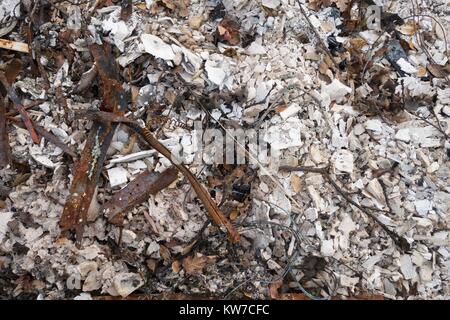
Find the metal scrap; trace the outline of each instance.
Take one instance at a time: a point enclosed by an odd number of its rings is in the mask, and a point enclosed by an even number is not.
[[[70,194],[66,202],[60,224],[62,230],[67,230],[76,229],[77,243],[80,244],[83,233],[84,226],[87,220],[87,215],[106,155],[106,152],[111,142],[117,123],[94,122],[80,159],[76,166],[74,177],[70,189]],[[102,85],[103,95],[103,101],[100,110],[107,113],[122,114],[126,108],[127,104],[122,86],[119,80],[119,71],[109,46],[105,45],[101,46],[94,44],[90,46],[90,51],[94,58]]]
[[[117,225],[123,225],[123,216],[130,210],[148,199],[149,196],[155,194],[168,186],[176,180],[178,176],[178,170],[173,166],[160,173],[150,172],[146,171],[140,174],[125,187],[119,191],[115,193],[113,197],[101,207],[100,211],[103,212],[110,222]]]

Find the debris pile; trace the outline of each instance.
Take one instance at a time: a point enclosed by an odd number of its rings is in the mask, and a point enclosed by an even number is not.
[[[450,299],[450,67],[448,46],[449,8],[447,1],[407,0],[107,0],[3,0],[0,4],[0,298],[73,299],[152,298],[178,295],[222,298],[325,299],[364,297],[399,299]],[[237,148],[229,154],[217,147],[230,142]],[[252,148],[252,132],[259,134],[260,148]],[[249,136],[241,140],[236,134],[240,130]]]

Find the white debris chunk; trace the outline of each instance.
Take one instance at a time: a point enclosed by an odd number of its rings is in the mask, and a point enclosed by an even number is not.
[[[160,248],[160,245],[155,241],[153,241],[148,245],[146,253],[147,256],[151,256],[154,253],[159,252]]]
[[[380,261],[382,257],[381,255],[376,255],[368,258],[362,265],[363,268],[366,269],[372,269],[374,265]]]
[[[261,55],[266,54],[266,48],[256,41],[255,41],[250,44],[250,45],[246,50],[247,54],[252,55]]]
[[[0,212],[0,243],[2,242],[8,228],[8,223],[12,220],[13,212]]]
[[[350,216],[346,213],[345,213],[343,218],[338,228],[344,235],[348,235],[351,232],[355,230],[356,230],[356,225]]]
[[[264,141],[270,144],[272,149],[279,150],[301,146],[302,144],[301,137],[301,133],[303,126],[300,119],[296,118],[288,118],[284,123],[277,125],[271,126],[265,133],[263,137]]]
[[[397,63],[401,69],[403,71],[409,74],[413,74],[417,73],[418,70],[413,65],[403,58],[400,58],[397,62]]]
[[[411,138],[412,142],[417,143],[415,144],[420,144],[421,147],[428,148],[432,148],[441,146],[441,142],[439,138],[437,138],[437,135],[439,135],[439,131],[435,128],[431,126],[428,126],[424,127],[416,127],[410,130]]]
[[[376,119],[369,119],[365,124],[367,130],[370,130],[374,132],[379,134],[382,133],[383,129],[383,126],[380,120]]]
[[[290,105],[287,108],[280,112],[280,115],[283,120],[285,120],[290,117],[296,114],[300,111],[301,111],[301,107],[298,104],[294,103]]]
[[[82,290],[86,292],[87,291],[92,291],[100,289],[102,286],[101,276],[99,272],[97,271],[91,271],[85,280],[83,284]]]
[[[408,143],[411,139],[410,132],[409,128],[406,128],[398,130],[395,136],[395,139],[401,141]]]
[[[416,210],[419,215],[424,216],[432,209],[432,202],[426,199],[422,200],[416,200],[414,203]]]
[[[353,152],[352,154],[349,150],[342,149],[335,152],[332,157],[333,164],[336,171],[343,172],[351,174],[353,172],[354,166],[354,159]]]
[[[352,93],[352,89],[349,87],[345,85],[335,78],[331,83],[322,87],[321,93],[329,96],[331,100],[334,100],[338,102],[348,94]]]
[[[149,34],[141,34],[141,40],[144,46],[145,51],[150,54],[156,57],[156,58],[160,58],[166,60],[175,60],[175,54],[171,46],[165,43],[163,40],[156,36]]]
[[[221,67],[217,67],[215,63],[211,61],[207,61],[205,64],[205,70],[207,71],[208,79],[215,84],[221,86],[224,82],[227,76],[227,75],[226,71],[222,68]]]
[[[335,252],[333,245],[333,240],[322,240],[321,245],[320,252],[324,257],[332,256]]]
[[[417,275],[416,268],[413,266],[411,256],[406,254],[400,257],[400,269],[404,276],[406,280],[412,279],[416,277]]]
[[[281,0],[262,0],[262,5],[266,7],[271,9],[275,9],[277,7],[281,4]]]
[[[81,293],[72,299],[75,300],[93,300],[91,294],[83,292],[84,293]]]
[[[108,170],[108,175],[111,187],[115,187],[124,184],[129,181],[128,180],[127,175],[127,170],[121,167],[116,167]]]
[[[30,153],[33,159],[39,164],[47,168],[51,169],[55,169],[57,165],[52,161],[51,162],[50,158],[44,155],[41,155]]]

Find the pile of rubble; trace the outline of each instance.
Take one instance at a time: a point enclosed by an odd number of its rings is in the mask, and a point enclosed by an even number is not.
[[[443,0],[360,1],[344,0],[135,0],[124,1],[4,0],[0,6],[0,90],[0,165],[0,297],[51,299],[90,299],[105,295],[120,296],[174,292],[223,298],[279,298],[296,291],[314,299],[375,294],[391,299],[449,298],[450,256],[450,99],[447,31],[450,25],[449,4]],[[230,243],[224,230],[209,221],[208,213],[190,179],[178,173],[154,191],[137,191],[138,183],[127,185],[145,173],[166,178],[173,163],[158,150],[149,148],[125,123],[114,123],[110,138],[100,135],[106,125],[78,115],[89,110],[106,110],[109,103],[117,115],[144,122],[163,146],[182,159],[241,236],[238,243]],[[248,161],[244,164],[216,164],[217,144],[206,139],[200,163],[196,159],[200,139],[195,124],[229,134],[233,129],[256,130],[277,157],[242,150]],[[77,228],[77,237],[60,223],[80,178],[76,165],[90,160],[82,178],[97,176],[81,231]],[[121,189],[137,197],[119,205],[117,221],[108,216],[107,208]]]

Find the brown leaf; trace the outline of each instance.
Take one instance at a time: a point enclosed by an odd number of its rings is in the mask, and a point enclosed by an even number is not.
[[[444,68],[446,67],[436,64],[428,64],[427,67],[428,70],[434,77],[439,78],[444,78],[448,76],[449,74],[449,72]]]
[[[317,11],[323,7],[329,7],[331,4],[331,0],[310,0],[308,3],[308,8],[313,10],[316,11]]]
[[[191,257],[187,257],[183,260],[182,265],[187,274],[192,275],[196,275],[200,273],[206,265],[211,263],[215,261],[215,257],[212,257],[201,255],[198,252],[197,254]]]
[[[396,30],[405,35],[412,36],[418,31],[418,27],[415,21],[414,20],[410,20],[402,25],[397,27]]]
[[[282,287],[283,281],[281,280],[279,281],[277,281],[270,284],[269,287],[270,297],[273,299],[278,299],[279,295],[279,294],[278,290]]]
[[[238,45],[240,42],[240,27],[238,23],[233,19],[229,16],[225,16],[221,21],[218,26],[217,29],[219,35],[231,45]]]
[[[149,270],[153,273],[155,272],[157,265],[157,261],[154,259],[147,259],[146,262],[146,264]]]
[[[281,294],[278,298],[278,300],[311,300],[306,295],[298,293],[284,293],[286,294]]]
[[[160,247],[159,252],[161,257],[162,257],[165,262],[170,262],[172,260],[172,256],[169,249],[165,246],[161,244]]]
[[[181,262],[179,260],[175,260],[172,264],[172,270],[174,273],[178,273],[181,269]]]
[[[181,17],[185,17],[189,16],[188,5],[189,7],[190,1],[191,0],[161,0],[157,2],[169,10],[175,13],[179,16]]]
[[[122,0],[120,17],[121,17],[122,20],[127,21],[128,21],[131,16],[133,11],[133,7],[132,0]]]

